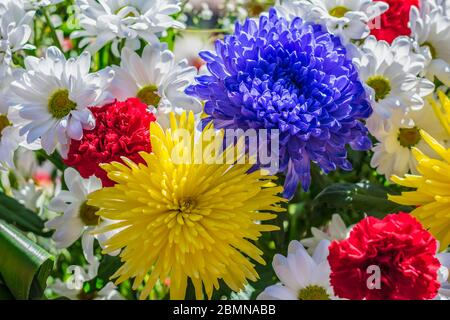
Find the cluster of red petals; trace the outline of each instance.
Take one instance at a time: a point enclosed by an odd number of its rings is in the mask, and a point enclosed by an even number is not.
[[[381,23],[374,22],[374,27],[371,32],[378,40],[385,40],[391,44],[396,37],[404,35],[408,36],[412,33],[408,25],[410,18],[410,10],[411,6],[419,7],[419,0],[374,0],[377,1],[381,1],[385,2],[389,4],[389,9],[379,18]]]
[[[348,239],[332,242],[329,248],[330,252],[328,258],[331,270],[330,281],[336,295],[342,298],[358,300],[414,300],[431,299],[436,296],[440,285],[437,275],[440,264],[436,257],[437,241],[422,226],[414,217],[405,213],[389,214],[382,220],[372,217],[365,218],[353,228]],[[380,271],[380,287],[370,289],[370,284],[374,284],[373,277],[374,273],[369,266],[378,266]]]
[[[130,98],[123,102],[116,102],[100,107],[94,107],[90,108],[96,120],[96,127],[92,130],[84,130],[82,141],[71,140],[68,156],[65,162],[68,166],[76,168],[84,178],[94,175],[101,179],[104,187],[112,186],[114,183],[107,176],[104,170],[99,167],[99,164],[108,163],[115,161],[122,162],[121,157],[125,157],[136,163],[142,163],[143,159],[138,153],[142,151],[151,152],[150,135],[149,131],[150,123],[156,120],[153,114],[148,111],[147,105],[143,103],[137,98]]]

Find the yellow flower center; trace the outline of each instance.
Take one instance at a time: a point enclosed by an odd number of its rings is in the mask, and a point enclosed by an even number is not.
[[[416,127],[412,128],[401,128],[399,129],[398,138],[397,138],[400,144],[404,147],[410,148],[418,144],[418,143],[421,139],[420,130]]]
[[[83,222],[86,226],[94,226],[98,225],[99,221],[99,216],[96,215],[96,213],[99,209],[99,208],[87,204],[87,200],[81,205],[80,210],[80,217]]]
[[[309,285],[299,291],[298,295],[298,299],[301,300],[330,300],[330,298],[326,291],[323,287],[315,285]]]
[[[52,117],[59,119],[63,118],[69,114],[73,110],[76,108],[76,103],[75,103],[69,99],[69,93],[67,89],[60,89],[53,93],[49,100],[48,104],[48,108],[49,112],[54,116]]]
[[[248,1],[246,5],[246,9],[250,17],[254,17],[258,16],[267,9],[267,5],[266,3],[262,3],[259,1]]]
[[[432,57],[432,59],[436,59],[437,57],[437,53],[435,48],[431,43],[427,42],[426,42],[422,45],[424,46],[428,46],[429,49]]]
[[[344,17],[347,12],[350,10],[343,6],[337,6],[329,11],[329,14],[334,17],[340,18]]]
[[[391,85],[389,80],[382,76],[373,76],[368,79],[366,83],[367,83],[367,85],[374,89],[375,93],[375,99],[377,102],[380,100],[384,99],[391,91]]]
[[[138,98],[144,103],[148,105],[153,105],[151,106],[157,107],[159,103],[161,98],[158,94],[158,90],[157,86],[153,85],[149,85],[140,89],[137,94],[137,98]]]
[[[12,124],[10,122],[8,119],[5,115],[1,115],[0,113],[0,140],[2,137],[2,133],[3,129],[4,129]]]
[[[178,210],[181,213],[191,213],[194,209],[196,205],[196,201],[190,198],[188,198],[185,200],[180,201],[180,204]]]

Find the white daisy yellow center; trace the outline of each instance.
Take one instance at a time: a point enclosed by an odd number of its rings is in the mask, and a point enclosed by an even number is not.
[[[412,128],[400,128],[398,134],[398,138],[397,138],[401,146],[405,147],[410,148],[418,144],[418,143],[421,139],[421,135],[419,130],[416,126]]]
[[[336,7],[335,7],[330,10],[329,9],[329,14],[334,17],[339,18],[340,18],[344,17],[346,13],[350,11],[349,9],[343,6],[338,6]]]
[[[150,85],[143,87],[138,91],[137,96],[142,102],[148,105],[153,105],[151,106],[157,107],[159,103],[161,98],[158,94],[158,87],[154,85]]]
[[[2,136],[2,131],[7,127],[11,125],[11,124],[8,118],[4,115],[1,115],[0,113],[0,140]]]
[[[48,109],[54,118],[61,119],[68,115],[73,110],[76,108],[76,103],[69,99],[69,91],[66,89],[59,89],[53,93],[49,100],[48,105]]]
[[[330,298],[325,288],[322,287],[317,285],[309,285],[299,291],[298,295],[298,299],[301,300],[330,300]]]
[[[383,100],[391,91],[391,84],[389,80],[383,76],[376,75],[371,77],[366,81],[367,85],[374,89],[375,93],[375,99],[378,103],[379,100]]]

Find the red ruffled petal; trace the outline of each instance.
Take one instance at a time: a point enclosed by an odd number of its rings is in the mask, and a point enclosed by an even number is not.
[[[330,281],[336,295],[342,298],[350,299],[385,300],[412,300],[431,299],[435,297],[440,287],[437,273],[440,267],[439,261],[436,257],[437,242],[427,230],[411,215],[405,213],[389,214],[382,220],[372,217],[365,218],[353,228],[348,239],[332,242],[329,248],[330,252],[328,259],[331,269]],[[367,280],[374,274],[368,271],[369,266],[378,266],[381,273],[379,289],[368,289]]]
[[[125,157],[137,163],[142,163],[143,161],[139,154],[140,151],[151,152],[150,133],[149,134],[150,123],[156,120],[155,116],[149,112],[146,105],[136,98],[130,98],[123,102],[116,102],[100,107],[92,107],[90,108],[96,120],[96,127],[92,130],[84,130],[83,137],[81,141],[72,140],[67,159],[65,163],[69,166],[76,168],[84,178],[94,175],[101,179],[104,187],[114,186],[114,182],[107,177],[106,172],[98,166],[102,163],[109,163],[115,161],[122,162],[121,157]]]
[[[373,35],[379,40],[384,40],[391,44],[397,36],[410,36],[411,32],[410,28],[408,27],[410,16],[410,10],[411,6],[419,7],[419,0],[375,0],[385,2],[389,4],[389,8],[380,18],[380,25],[372,30],[371,33]],[[377,26],[376,22],[374,25]]]

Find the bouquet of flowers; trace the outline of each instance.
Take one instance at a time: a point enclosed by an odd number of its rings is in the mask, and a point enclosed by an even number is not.
[[[281,0],[277,1],[83,0],[0,0],[0,299],[229,299],[326,300],[332,299],[381,300],[449,300],[450,229],[450,0]]]

